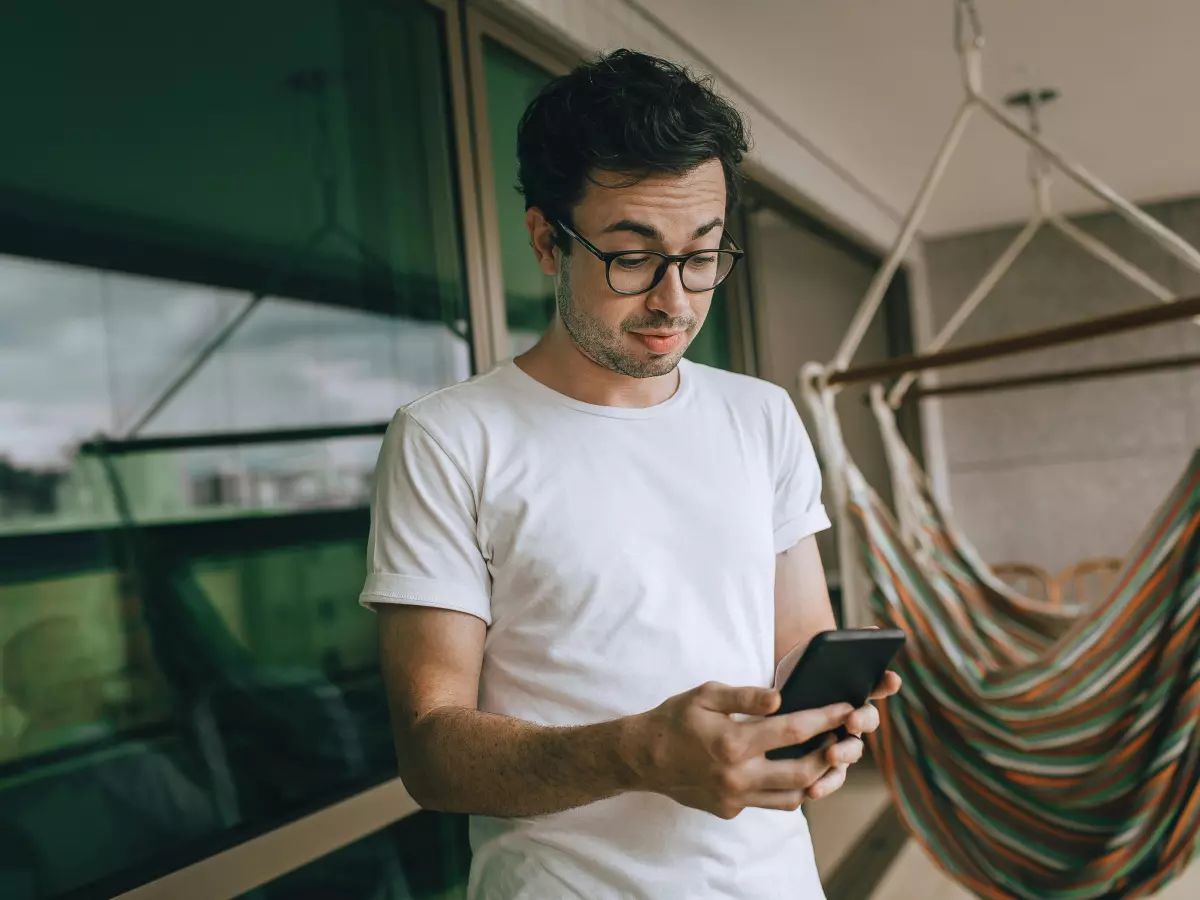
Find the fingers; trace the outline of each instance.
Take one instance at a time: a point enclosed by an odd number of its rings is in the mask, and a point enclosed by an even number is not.
[[[872,733],[878,729],[880,722],[878,709],[869,703],[856,710],[847,718],[845,725],[847,732],[853,735],[860,735]]]
[[[870,696],[870,700],[879,700],[896,694],[902,686],[902,679],[898,674],[892,671],[887,671],[874,692]]]
[[[769,750],[797,745],[817,736],[833,730],[842,725],[855,710],[848,704],[842,703],[816,709],[799,711],[743,725],[750,735],[746,747],[752,756],[764,755]]]
[[[842,787],[846,780],[848,772],[848,765],[839,765],[830,769],[811,787],[806,791],[806,799],[818,800],[828,796]]]
[[[781,700],[778,691],[754,687],[734,687],[714,682],[710,682],[697,689],[695,694],[701,705],[710,710],[727,714],[742,714],[754,716],[768,716],[777,709]]]
[[[811,786],[824,775],[830,766],[824,755],[833,749],[832,741],[828,747],[799,759],[773,760],[761,759],[747,767],[746,774],[747,783],[752,791],[774,791],[803,790]]]
[[[831,767],[820,754],[813,754],[800,760],[767,762],[760,773],[750,780],[754,786],[743,794],[742,804],[746,806],[760,806],[764,809],[797,809],[803,800],[827,797],[846,783],[846,775],[863,754],[863,744],[858,740],[843,740],[828,750],[828,756],[836,761]]]
[[[864,750],[862,741],[856,738],[834,743],[831,737],[823,748],[800,759],[775,761],[759,758],[727,770],[722,777],[718,794],[720,815],[728,818],[747,807],[795,811],[805,800],[827,796],[841,787],[845,780],[848,767],[860,759]]]
[[[859,737],[853,737],[838,742],[827,748],[823,755],[823,760],[828,767],[848,766],[860,761],[865,751],[865,744]]]
[[[770,761],[765,758],[751,760],[723,771],[716,784],[714,811],[723,818],[730,818],[746,807],[758,807],[772,809],[796,809],[805,798],[807,790],[818,782],[830,769],[819,751],[799,760]]]

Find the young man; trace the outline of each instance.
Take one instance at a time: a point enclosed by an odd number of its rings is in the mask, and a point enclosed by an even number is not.
[[[722,229],[747,143],[740,115],[701,81],[661,60],[622,50],[553,81],[530,106],[519,128],[518,153],[533,252],[556,286],[558,317],[533,350],[474,379],[421,399],[397,413],[380,453],[364,601],[379,611],[382,655],[402,776],[413,797],[426,808],[472,813],[472,898],[821,898],[802,802],[837,790],[863,749],[856,736],[797,761],[768,761],[763,754],[844,724],[856,735],[878,727],[876,709],[842,706],[765,718],[780,702],[772,686],[776,664],[789,649],[834,623],[813,533],[828,527],[815,455],[787,392],[775,386],[681,360],[707,315],[713,291],[740,255]],[[899,680],[890,674],[878,696],[895,692]]]

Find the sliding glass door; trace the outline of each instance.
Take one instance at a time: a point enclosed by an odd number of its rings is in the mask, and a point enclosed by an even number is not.
[[[481,37],[481,52],[484,76],[491,176],[495,198],[495,225],[498,233],[506,328],[511,352],[517,355],[535,343],[553,319],[555,299],[552,280],[542,273],[533,254],[524,221],[525,213],[524,199],[517,190],[516,136],[518,123],[525,109],[552,76],[549,71],[523,57],[494,38],[486,35]]]
[[[17,0],[0,29],[0,81],[6,92],[0,179],[0,583],[0,897],[115,896],[395,779],[396,768],[371,615],[355,602],[364,576],[367,509],[380,432],[326,438],[340,428],[383,425],[399,405],[472,374],[444,13],[418,0],[276,0],[166,4],[137,0],[54,4]],[[466,858],[455,830],[445,853],[413,852],[392,832],[343,852],[353,866],[318,867],[300,879],[332,897],[378,897],[399,871],[431,888],[461,883]],[[110,443],[130,436],[160,442],[146,449]],[[266,889],[257,896],[304,897],[303,889]],[[427,815],[408,828],[439,827]]]

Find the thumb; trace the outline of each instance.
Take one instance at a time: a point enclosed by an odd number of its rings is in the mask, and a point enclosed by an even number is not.
[[[778,691],[766,688],[750,687],[734,687],[717,683],[710,683],[703,686],[698,690],[697,697],[702,706],[713,711],[728,714],[742,714],[754,716],[763,716],[771,714],[777,710],[781,701]]]

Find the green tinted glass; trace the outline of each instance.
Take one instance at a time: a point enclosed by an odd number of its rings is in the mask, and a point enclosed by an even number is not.
[[[376,900],[465,900],[470,861],[467,817],[422,811],[282,877],[244,896],[244,900],[294,900],[298,898],[358,898]]]
[[[704,325],[688,347],[685,357],[695,362],[728,370],[732,369],[732,357],[728,302],[729,298],[728,288],[720,285],[713,293],[709,312]]]
[[[536,263],[524,223],[525,210],[523,198],[516,189],[518,170],[516,154],[517,125],[527,106],[551,77],[549,73],[486,37],[483,44],[488,118],[504,286],[506,318],[513,354],[521,352],[535,342],[551,321],[554,310],[553,284]]]
[[[469,375],[461,268],[440,12],[418,0],[263,0],[249,5],[219,0],[196,7],[139,0],[57,4],[17,0],[0,29],[0,77],[8,86],[0,166],[0,505],[0,897],[109,896],[395,775],[395,757],[378,664],[374,616],[355,602],[363,581],[369,492],[379,437],[134,453],[105,462],[77,451],[85,439],[124,432],[209,339],[260,293],[266,298],[151,423],[145,434],[202,433],[381,422],[406,401]],[[309,895],[378,898],[398,884],[383,865]],[[404,871],[417,883],[424,870],[410,860]],[[305,896],[280,888],[257,896]]]

